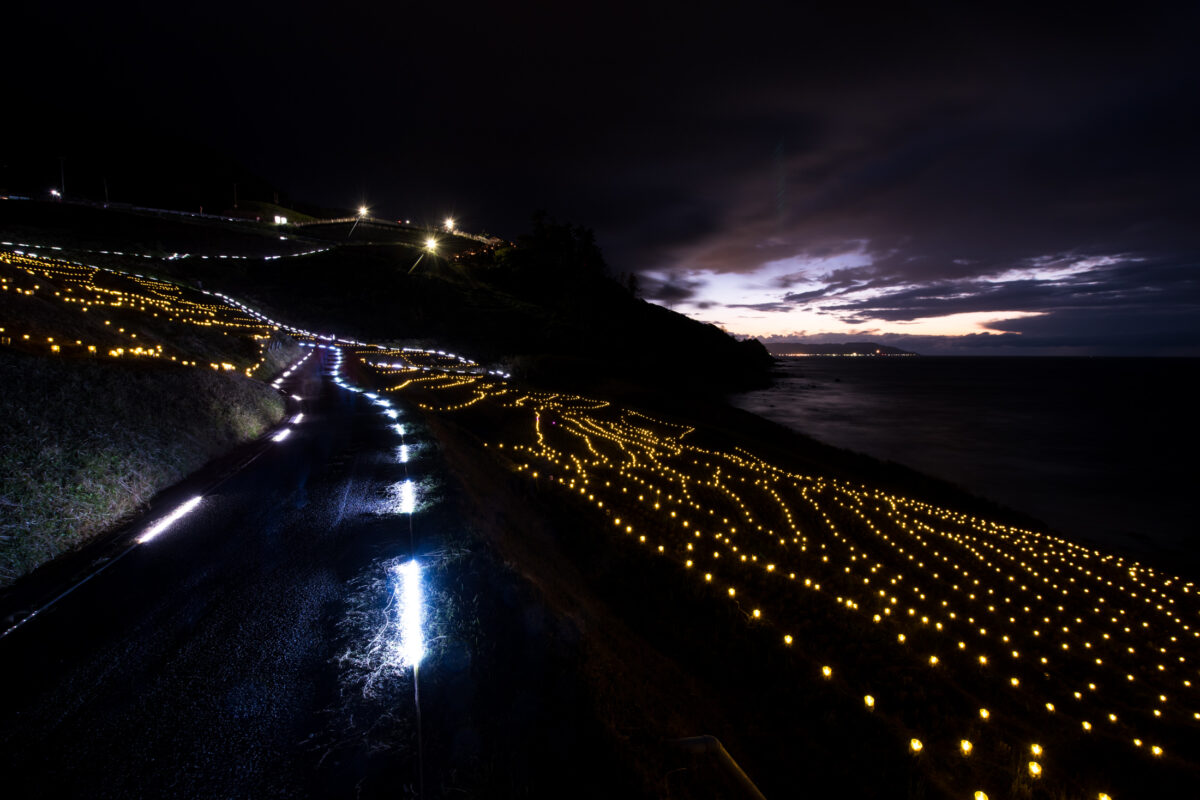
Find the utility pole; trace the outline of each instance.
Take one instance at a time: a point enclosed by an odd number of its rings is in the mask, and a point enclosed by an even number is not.
[[[62,195],[62,199],[65,200],[65,156],[59,156],[60,166],[60,191]]]

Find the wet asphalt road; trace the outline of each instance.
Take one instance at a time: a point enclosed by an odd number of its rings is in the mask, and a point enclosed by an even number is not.
[[[354,795],[368,772],[386,771],[397,793],[413,782],[411,755],[402,753],[381,766],[368,738],[354,732],[371,726],[343,704],[337,658],[356,634],[343,624],[348,592],[385,561],[408,556],[410,515],[388,513],[387,489],[420,463],[401,465],[395,455],[399,439],[390,421],[368,399],[332,384],[330,351],[319,351],[282,385],[285,393],[299,396],[304,417],[285,441],[273,443],[249,465],[207,494],[198,508],[151,541],[134,547],[108,568],[0,642],[0,769],[8,797],[208,797]],[[407,717],[406,692],[390,697],[388,713]]]

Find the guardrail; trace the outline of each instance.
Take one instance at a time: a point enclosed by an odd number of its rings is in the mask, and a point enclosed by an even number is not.
[[[672,743],[683,751],[693,755],[711,757],[739,789],[744,797],[754,800],[767,800],[763,794],[729,754],[719,739],[711,735],[701,735],[675,740]]]

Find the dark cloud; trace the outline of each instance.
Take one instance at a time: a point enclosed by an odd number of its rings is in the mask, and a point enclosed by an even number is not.
[[[669,275],[666,279],[648,276],[642,279],[641,288],[641,293],[644,298],[669,305],[692,299],[702,286],[702,282],[677,275]]]
[[[790,292],[783,295],[781,302],[787,304],[789,308],[797,306],[801,306],[807,303],[827,296],[836,291],[835,287],[830,286],[803,292]]]
[[[744,304],[739,304],[729,303],[725,304],[725,308],[742,308],[766,312],[785,312],[791,310],[792,306],[788,303],[782,302],[764,302],[766,303]]]
[[[1166,261],[1155,263],[1126,260],[1047,280],[1026,279],[1005,281],[970,280],[930,282],[877,297],[830,304],[825,308],[846,314],[849,319],[859,321],[866,319],[907,320],[957,313],[1015,311],[1051,312],[1120,309],[1153,313],[1200,308],[1200,261]]]

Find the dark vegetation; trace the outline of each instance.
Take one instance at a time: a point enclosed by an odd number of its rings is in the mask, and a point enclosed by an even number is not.
[[[146,502],[159,490],[174,483],[241,442],[256,438],[283,417],[283,399],[269,386],[238,375],[170,365],[40,357],[0,349],[0,443],[0,584],[8,583],[38,565],[81,544],[144,510]]]
[[[274,261],[221,263],[173,262],[159,267],[178,277],[190,277],[243,297],[285,322],[371,341],[428,343],[437,347],[462,349],[476,359],[499,363],[523,379],[570,390],[603,385],[607,391],[629,391],[653,387],[717,393],[766,385],[772,358],[757,341],[738,341],[724,332],[634,297],[627,286],[611,276],[590,231],[536,216],[532,230],[513,246],[489,247],[458,237],[440,237],[437,253],[423,255],[419,245],[365,243],[300,258]]]

